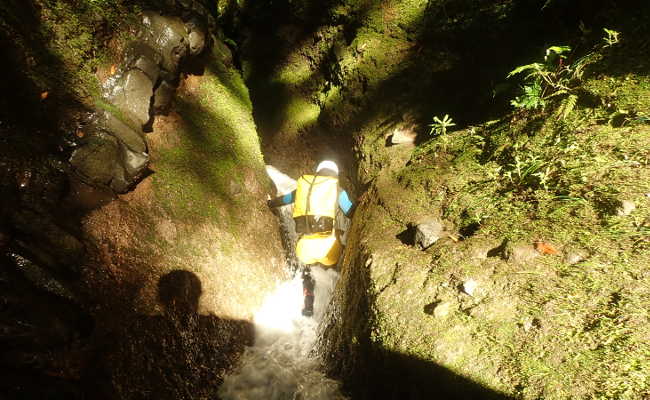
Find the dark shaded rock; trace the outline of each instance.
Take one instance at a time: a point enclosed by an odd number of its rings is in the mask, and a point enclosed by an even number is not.
[[[20,249],[22,254],[30,254],[41,264],[65,273],[77,273],[85,253],[84,245],[75,237],[60,227],[49,216],[25,208],[16,210],[10,219],[14,227],[16,238],[14,242]]]
[[[180,18],[163,16],[155,12],[148,11],[143,13],[143,23],[145,28],[141,34],[141,38],[157,52],[162,56],[162,67],[167,73],[163,78],[169,80],[174,80],[177,73],[180,62],[189,52],[189,47],[188,32],[186,26]]]
[[[116,137],[129,148],[136,152],[146,152],[147,150],[146,142],[143,136],[142,130],[138,131],[125,123],[113,114],[109,112],[104,112],[101,119],[112,135]]]
[[[10,253],[6,256],[11,260],[16,269],[19,269],[25,280],[35,287],[50,294],[76,302],[78,301],[73,293],[61,283],[61,281],[56,278],[45,269],[29,260],[15,253]]]
[[[117,165],[113,170],[113,175],[112,179],[110,183],[110,188],[116,192],[122,194],[128,192],[130,187],[133,182],[129,179],[127,177],[124,169],[121,165]]]
[[[141,41],[134,41],[129,46],[126,52],[125,63],[126,69],[137,68],[146,74],[154,85],[157,82],[160,74],[160,65],[162,61],[162,56],[147,44]]]
[[[174,86],[163,80],[160,84],[156,89],[154,95],[153,114],[161,114],[165,115],[168,114],[175,92],[175,86]]]
[[[146,124],[150,118],[149,110],[151,98],[153,95],[153,84],[149,77],[142,71],[134,68],[129,70],[123,75],[117,79],[107,99],[123,113],[125,117],[133,119],[133,121],[141,126]]]
[[[70,159],[70,163],[76,173],[80,175],[84,180],[91,184],[98,185],[108,185],[113,177],[113,171],[119,160],[119,149],[118,140],[114,137],[104,132],[100,131],[89,137],[78,149],[74,151]]]

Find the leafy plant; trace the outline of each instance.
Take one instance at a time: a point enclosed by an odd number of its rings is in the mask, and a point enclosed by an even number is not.
[[[436,116],[433,119],[433,123],[428,125],[432,128],[429,133],[431,135],[436,135],[443,136],[446,134],[447,128],[457,125],[453,121],[446,113],[442,119]]]
[[[606,34],[606,36],[602,39],[605,43],[604,47],[610,47],[618,43],[619,43],[619,37],[620,33],[614,30],[606,29],[608,28],[603,28],[603,29]]]
[[[545,108],[549,99],[556,97],[563,99],[558,112],[558,117],[565,120],[574,109],[578,99],[577,90],[581,82],[586,66],[595,62],[598,58],[595,52],[591,52],[571,63],[567,62],[572,50],[570,46],[552,46],[546,49],[543,62],[537,62],[517,67],[508,74],[507,78],[525,74],[522,87],[522,94],[510,101],[515,108],[534,109],[541,109]],[[603,38],[603,48],[609,47],[619,42],[619,32],[604,28],[607,36]]]

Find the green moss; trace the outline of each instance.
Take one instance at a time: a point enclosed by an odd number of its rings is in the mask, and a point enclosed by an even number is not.
[[[378,197],[365,238],[373,258],[371,280],[377,287],[375,306],[378,315],[373,340],[389,350],[433,361],[486,386],[526,398],[636,398],[650,390],[649,376],[639,370],[650,353],[647,330],[648,286],[642,283],[646,265],[650,265],[650,214],[647,196],[650,191],[650,127],[643,121],[650,96],[645,74],[627,73],[590,81],[583,87],[612,103],[580,104],[567,120],[559,120],[552,107],[541,113],[518,113],[482,125],[448,133],[418,145],[407,164],[396,167],[384,142],[386,128],[369,123],[363,137],[361,169],[367,169]],[[426,213],[440,216],[458,232],[474,224],[462,242],[442,241],[423,253],[394,239],[418,216]],[[531,245],[540,240],[557,248],[558,255],[543,255],[522,265],[501,259],[506,256],[498,251],[499,243]],[[475,299],[460,292],[460,284],[470,278],[478,280],[484,292]],[[428,304],[450,304],[447,317],[428,315],[424,310]],[[586,259],[577,265],[566,262],[563,257],[579,249]],[[628,215],[618,215],[622,200],[632,201],[637,207]],[[473,258],[473,250],[487,246],[488,258]],[[621,123],[613,123],[611,114],[626,111]]]
[[[240,76],[236,73],[211,64],[202,79],[201,87],[195,93],[183,95],[178,101],[178,109],[184,120],[177,135],[180,139],[180,145],[161,151],[154,162],[156,171],[154,180],[157,197],[168,212],[194,223],[204,220],[224,220],[234,222],[233,218],[242,218],[252,198],[240,194],[256,189],[259,182],[263,182],[264,166],[247,91]]]

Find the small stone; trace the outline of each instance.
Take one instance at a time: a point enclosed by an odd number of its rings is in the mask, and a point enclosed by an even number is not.
[[[586,252],[579,250],[571,250],[573,251],[568,251],[564,256],[564,262],[569,265],[573,265],[581,262],[585,260],[587,256]]]
[[[533,245],[517,245],[507,250],[507,260],[512,263],[517,264],[524,264],[531,261],[536,258],[540,256],[540,254]]]
[[[451,310],[451,304],[448,302],[442,302],[435,307],[433,311],[433,315],[437,318],[443,318],[449,315],[449,314]]]
[[[522,326],[525,332],[528,332],[533,329],[538,328],[540,327],[540,323],[538,319],[530,317],[528,317],[523,321]]]
[[[634,202],[629,200],[626,200],[622,201],[620,206],[617,210],[617,215],[620,216],[627,216],[631,214],[636,208],[636,206]]]
[[[444,227],[441,222],[435,219],[431,219],[417,225],[415,235],[415,244],[424,250],[428,248],[442,237],[445,236],[445,231]]]
[[[470,296],[473,296],[478,286],[478,281],[477,283],[474,279],[470,279],[463,283],[462,288],[463,292]]]

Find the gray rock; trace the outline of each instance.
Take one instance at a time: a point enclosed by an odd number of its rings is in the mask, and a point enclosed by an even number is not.
[[[70,163],[77,174],[81,176],[84,181],[94,185],[108,185],[112,179],[114,166],[119,162],[119,148],[117,139],[112,136],[102,132],[98,132],[88,138],[86,142],[74,151],[70,159]]]
[[[175,92],[176,87],[163,80],[160,84],[156,89],[154,95],[154,99],[153,110],[154,114],[161,114],[165,115],[169,113],[170,108]]]
[[[138,177],[139,177],[146,168],[149,162],[149,155],[144,152],[135,152],[131,150],[126,146],[122,146],[122,157],[121,159],[125,174],[125,180],[129,181],[133,184]]]
[[[162,56],[162,66],[170,75],[166,79],[176,75],[180,61],[189,53],[189,45],[188,32],[186,26],[180,18],[163,16],[155,12],[149,11],[143,13],[143,25],[146,27],[142,34],[142,39]]]
[[[162,56],[147,44],[141,41],[133,41],[126,50],[125,63],[125,70],[136,68],[145,73],[154,85],[157,81],[160,74],[160,65],[162,60]]]
[[[515,245],[506,249],[506,257],[507,261],[516,264],[524,264],[529,262],[540,256],[539,252],[535,248],[533,245],[527,245],[521,244],[519,245]]]
[[[442,237],[444,236],[445,228],[439,220],[435,219],[428,219],[416,225],[415,238],[415,244],[421,248],[425,249],[429,247]]]
[[[133,121],[141,126],[145,125],[149,121],[150,117],[149,111],[151,98],[153,95],[153,83],[145,73],[138,69],[133,68],[129,70],[116,81],[108,100],[116,107],[127,117],[133,119]]]
[[[620,206],[617,210],[617,215],[620,216],[627,216],[631,214],[636,208],[636,206],[634,202],[629,200],[623,200]]]
[[[117,137],[118,139],[132,150],[139,153],[146,152],[147,148],[145,140],[141,129],[131,127],[109,112],[104,112],[99,121],[105,125],[113,136]]]

